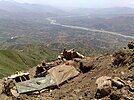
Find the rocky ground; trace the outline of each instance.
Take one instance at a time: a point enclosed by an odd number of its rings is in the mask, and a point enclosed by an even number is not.
[[[69,80],[57,88],[43,92],[40,94],[21,94],[18,98],[12,97],[8,97],[3,94],[0,96],[1,100],[27,100],[95,100],[99,99],[104,100],[134,100],[134,42],[128,43],[128,47],[125,47],[117,51],[110,55],[109,54],[89,57],[87,57],[84,59],[79,59],[79,60],[78,64],[75,64],[75,67],[81,71],[80,75],[70,80]],[[35,68],[30,70],[31,75],[35,72]],[[99,82],[96,81],[99,80]]]

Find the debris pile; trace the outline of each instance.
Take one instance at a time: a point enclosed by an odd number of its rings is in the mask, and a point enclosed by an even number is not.
[[[134,97],[132,92],[134,92],[134,91],[131,91],[131,89],[133,89],[129,83],[125,82],[121,79],[118,77],[110,78],[112,77],[105,76],[101,76],[103,77],[99,77],[96,81],[97,86],[97,90],[96,93],[95,98],[99,99],[104,98],[102,99],[110,98],[112,100],[121,100],[119,99],[126,100],[126,97],[127,98],[131,98],[132,99],[127,99],[127,100],[133,100],[133,96]]]
[[[8,89],[3,91],[3,93],[9,93],[6,95],[17,97],[20,93],[19,97],[23,99],[34,100],[34,99],[39,100],[41,99],[46,100],[61,100],[59,99],[66,100],[99,100],[97,99],[104,100],[133,100],[134,96],[134,41],[128,44],[128,47],[121,49],[117,51],[111,55],[102,55],[86,57],[72,49],[70,50],[64,50],[58,57],[55,61],[49,62],[43,62],[35,67],[37,68],[33,70],[34,74],[34,77],[26,78],[24,78],[28,80],[23,80],[25,79],[21,77],[20,81],[16,81],[16,77],[11,77],[9,78],[15,80],[13,85],[7,84],[6,83],[4,87]],[[41,95],[29,95],[29,93],[34,94],[34,93],[38,93]],[[22,76],[27,76],[25,75],[21,75]],[[19,75],[15,75],[18,77]],[[9,82],[7,83],[11,83],[13,82]],[[17,93],[14,91],[15,89]]]
[[[38,91],[40,94],[43,89],[47,89],[49,86],[49,88],[54,86],[58,86],[62,84],[66,81],[75,77],[79,75],[79,71],[77,71],[77,67],[78,69],[80,65],[79,62],[79,61],[73,59],[76,58],[83,58],[85,57],[81,54],[77,52],[72,49],[70,50],[64,50],[62,54],[63,54],[61,58],[56,60],[55,61],[46,63],[47,62],[42,62],[42,63],[36,66],[36,70],[35,73],[34,78],[29,79],[29,73],[16,72],[18,73],[9,77],[8,77],[6,81],[4,81],[3,93],[7,95],[8,96],[13,96],[17,97],[19,95],[15,95],[15,92],[19,94],[25,94]],[[12,94],[13,89],[15,89],[13,93]]]
[[[13,80],[11,79],[6,80],[6,78],[3,83],[3,88],[2,93],[6,94],[8,96],[12,96],[12,94],[11,90],[14,88],[15,84]]]
[[[118,67],[126,65],[130,68],[128,69],[130,69],[134,67],[134,41],[130,42],[128,45],[128,47],[123,47],[125,48],[121,49],[113,54],[114,59],[113,64],[114,66],[118,66]]]
[[[25,81],[30,80],[29,75],[29,73],[18,72],[14,75],[12,75],[4,79],[3,84],[2,93],[3,93],[8,96],[13,96],[17,97],[19,94],[18,95],[17,90],[15,84],[16,83]]]
[[[117,51],[112,55],[113,57],[112,66],[115,72],[114,73],[116,74],[111,77],[105,76],[100,77],[96,80],[97,88],[96,95],[94,96],[98,99],[102,99],[100,98],[107,99],[105,98],[109,99],[108,98],[112,100],[133,100],[134,96],[133,91],[134,93],[134,41],[133,41],[129,43],[128,43],[127,47],[125,47]],[[117,73],[118,77],[116,76],[115,76]]]
[[[72,60],[74,58],[84,58],[84,55],[83,55],[78,52],[77,52],[73,49],[68,50],[64,49],[63,53],[61,53],[58,57],[59,59],[66,60]]]

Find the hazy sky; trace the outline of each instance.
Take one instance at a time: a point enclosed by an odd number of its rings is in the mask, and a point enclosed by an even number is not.
[[[98,8],[113,7],[134,7],[134,0],[14,0],[20,2],[32,3],[47,4],[58,7],[63,7],[67,8],[68,7],[73,8],[71,7],[75,8],[77,7],[78,8],[84,8],[82,7],[89,8]],[[9,0],[11,1],[13,0]]]

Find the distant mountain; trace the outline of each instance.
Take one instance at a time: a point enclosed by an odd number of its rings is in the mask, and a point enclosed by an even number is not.
[[[13,1],[0,1],[0,10],[2,10],[14,13],[32,13],[39,14],[39,13],[52,15],[57,16],[55,15],[65,14],[65,12],[61,10],[54,7],[53,7],[46,5],[31,4],[25,3],[20,3]]]
[[[20,35],[24,37],[25,36],[27,36],[32,37],[28,35],[30,34],[34,34],[46,30],[48,22],[46,20],[47,17],[53,17],[66,15],[67,13],[63,11],[53,7],[46,5],[40,5],[32,4],[20,3],[13,1],[0,1],[0,42],[2,41],[6,41],[7,38],[7,41],[10,37],[19,36],[20,38]]]
[[[71,11],[72,13],[81,14],[97,15],[119,15],[130,14],[134,14],[134,8],[122,7],[115,7],[111,8],[105,8],[93,9],[87,8],[75,9]]]
[[[97,9],[87,8],[77,8],[79,9],[74,9],[70,11],[70,13],[75,14],[91,14],[95,12],[96,10]]]
[[[21,12],[25,10],[27,10],[21,6],[22,5],[14,1],[0,1],[0,9],[10,12]]]
[[[91,19],[90,21],[90,16],[87,20],[86,17],[67,17],[63,18],[62,16],[68,15],[69,14],[71,16],[76,14],[77,13],[72,13],[70,14],[63,11],[50,6],[30,4],[25,4],[14,2],[1,1],[0,4],[0,47],[7,47],[7,48],[13,45],[37,44],[43,43],[43,44],[48,46],[48,47],[56,49],[61,50],[64,48],[74,48],[78,49],[78,50],[88,54],[99,52],[107,52],[112,51],[116,48],[125,44],[124,43],[129,40],[123,38],[101,33],[89,32],[77,29],[72,29],[59,26],[50,24],[50,23],[46,18],[50,17],[54,17],[58,16],[59,18],[58,22],[65,24],[68,23],[70,25],[74,24],[78,26],[82,26],[86,27],[92,25],[96,28],[106,26],[105,23],[101,22],[105,25],[102,25],[97,23],[102,21],[100,19],[96,19],[97,15],[95,15],[96,10],[94,10],[90,9],[90,13],[94,13],[95,19]],[[87,14],[88,10],[84,9],[83,11],[79,9],[77,15],[81,15]],[[84,12],[83,14],[78,14],[80,12],[79,11]],[[120,26],[119,23],[118,26]],[[115,40],[116,37],[116,42]],[[113,43],[114,40],[114,45]]]
[[[104,8],[99,10],[98,9],[96,13],[101,14],[112,14],[110,15],[114,14],[118,15],[123,14],[134,14],[134,8],[122,7],[116,7],[112,8]]]

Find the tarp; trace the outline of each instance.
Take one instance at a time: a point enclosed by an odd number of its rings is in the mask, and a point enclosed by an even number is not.
[[[25,93],[37,91],[44,89],[48,87],[58,85],[69,79],[74,77],[78,75],[79,73],[73,66],[69,65],[61,64],[63,65],[59,65],[54,67],[47,71],[50,73],[44,77],[31,79],[29,80],[17,83],[15,83],[18,91],[18,93]]]
[[[58,85],[69,79],[74,77],[78,75],[79,73],[73,66],[69,65],[61,64],[63,65],[59,65],[50,69],[49,71],[48,69],[49,74],[52,75],[55,80],[57,84]]]
[[[25,93],[32,92],[44,89],[50,86],[54,86],[57,85],[56,82],[51,75],[47,75],[46,77],[36,78],[21,82],[17,83],[15,83],[18,91],[18,93]]]

